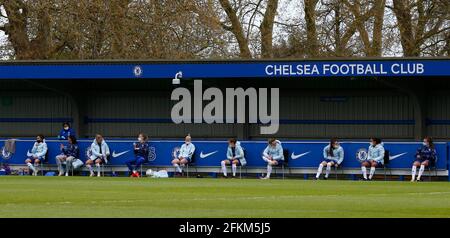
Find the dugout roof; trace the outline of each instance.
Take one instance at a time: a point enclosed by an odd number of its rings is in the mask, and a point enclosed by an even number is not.
[[[450,76],[450,58],[356,58],[352,59],[275,60],[230,60],[166,61],[131,61],[127,60],[107,61],[4,61],[0,63],[0,79],[125,79],[139,78],[146,79],[173,79],[176,73],[182,72],[184,79],[231,79],[254,78],[291,78],[314,77],[396,77],[443,77]]]

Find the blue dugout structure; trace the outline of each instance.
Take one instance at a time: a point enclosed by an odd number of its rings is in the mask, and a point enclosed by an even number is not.
[[[388,126],[397,125],[403,129],[379,135],[385,139],[420,139],[427,135],[442,139],[450,138],[450,130],[446,130],[446,126],[450,125],[450,114],[445,112],[450,98],[446,96],[450,86],[445,80],[450,74],[450,58],[356,58],[354,59],[280,60],[172,61],[0,61],[0,89],[2,105],[11,105],[17,95],[35,96],[32,100],[41,102],[38,96],[42,93],[65,97],[59,101],[64,101],[70,109],[66,111],[47,105],[59,103],[54,101],[48,102],[43,114],[27,113],[26,108],[21,114],[17,108],[25,108],[31,104],[24,102],[16,108],[9,106],[9,113],[0,114],[0,124],[8,129],[0,130],[1,137],[14,136],[18,137],[34,135],[41,132],[48,136],[55,133],[52,129],[57,124],[69,120],[80,137],[92,137],[97,126],[113,131],[115,125],[136,124],[171,125],[170,113],[150,113],[124,117],[120,114],[98,113],[92,115],[91,111],[101,111],[92,107],[87,108],[93,89],[100,93],[115,90],[137,94],[145,90],[170,95],[171,83],[177,73],[182,72],[181,86],[190,86],[195,79],[209,80],[207,85],[236,86],[237,82],[253,86],[272,87],[276,85],[287,92],[286,101],[293,104],[295,97],[288,96],[305,87],[319,89],[322,81],[327,80],[325,84],[328,91],[320,100],[330,102],[346,101],[348,96],[355,97],[362,90],[382,88],[377,93],[384,89],[394,95],[401,95],[401,98],[388,97],[380,98],[385,104],[389,100],[396,100],[390,111],[399,111],[398,115],[390,116],[386,114],[378,118],[372,115],[368,118],[358,116],[348,117],[344,115],[335,118],[326,116],[298,117],[287,115],[280,116],[280,124],[287,128],[292,128],[285,125],[319,125],[374,125],[385,125],[384,130],[389,130]],[[29,122],[45,126],[46,130],[42,132],[28,130],[27,134],[14,133],[16,127],[29,126]],[[250,127],[246,124],[242,133],[235,135],[242,140],[261,137],[249,133]],[[429,97],[422,90],[437,91],[441,96],[438,104],[428,101]],[[340,95],[329,86],[346,87],[355,95]],[[302,138],[321,139],[330,137],[324,133],[320,137],[310,132]],[[181,136],[171,131],[170,136],[163,133],[154,136],[161,138],[177,138]],[[129,137],[136,132],[110,134],[115,137]],[[355,134],[347,137],[349,139],[365,138],[370,135]],[[223,133],[210,138],[225,138],[233,135]],[[293,133],[284,133],[286,138],[297,138]],[[354,115],[363,115],[365,110],[355,110]],[[352,89],[353,85],[361,85],[367,83],[358,89]],[[329,133],[339,137],[339,131],[334,126],[336,133]],[[123,110],[127,109],[127,105],[117,104]],[[154,111],[166,111],[163,107]],[[364,104],[364,98],[357,103]],[[313,87],[308,81],[314,81]],[[156,95],[152,100],[159,100]],[[431,83],[429,88],[423,87]],[[209,138],[206,134],[201,138]],[[304,110],[303,114],[310,113]],[[305,78],[314,80],[301,80]],[[431,105],[437,105],[430,109]]]
[[[31,82],[45,79],[47,88],[49,81],[53,82],[81,80],[113,82],[125,79],[172,80],[178,72],[182,72],[183,79],[214,79],[223,80],[232,79],[245,80],[285,78],[291,80],[297,80],[301,78],[346,78],[353,79],[380,78],[387,79],[392,78],[409,80],[433,78],[446,80],[450,75],[450,58],[384,58],[372,59],[291,60],[219,61],[55,61],[22,61],[0,62],[0,80],[17,81],[26,80]],[[304,141],[284,140],[283,147],[289,150],[289,167],[293,173],[309,173],[315,169],[322,158],[322,150],[327,141]],[[225,140],[221,141],[195,141],[197,157],[196,166],[206,169],[210,168],[216,171],[225,155],[227,145]],[[389,167],[395,170],[399,176],[408,174],[416,150],[420,142],[385,142],[385,147],[389,150],[392,159]],[[160,140],[150,142],[155,149],[156,157],[149,165],[163,167],[170,166],[171,155],[174,148],[181,145],[181,141]],[[416,96],[414,91],[408,91],[413,97],[415,107],[420,107],[414,113],[414,119],[400,122],[415,125],[414,139],[418,140],[424,135],[423,129],[428,124],[436,124],[449,125],[449,120],[427,121],[420,109],[422,102]],[[344,172],[358,174],[359,163],[354,156],[359,149],[368,147],[368,143],[359,141],[346,141],[341,143],[345,149]],[[248,168],[262,168],[264,164],[260,157],[262,151],[266,145],[266,141],[255,141],[241,140],[247,152]],[[120,153],[128,151],[122,155],[112,159],[112,165],[124,168],[123,163],[125,159],[132,155],[132,141],[124,140],[108,140],[112,152]],[[8,123],[23,120],[31,123],[41,120],[58,121],[72,121],[76,130],[84,124],[94,121],[79,113],[72,118],[0,118],[0,122]],[[445,142],[436,142],[439,157],[437,165],[439,175],[448,177],[449,165],[449,143]],[[32,141],[24,139],[17,141],[16,153],[5,162],[12,164],[23,164],[27,150],[31,149]],[[54,158],[59,152],[60,141],[47,140],[49,147],[49,164],[54,164]],[[82,159],[84,159],[84,150],[93,140],[80,140]],[[68,92],[64,92],[72,101],[76,101],[74,96]],[[199,153],[211,155],[204,158]],[[309,123],[303,120],[294,123]],[[348,123],[342,119],[339,124]],[[289,123],[292,121],[283,121],[280,123]],[[353,124],[359,121],[348,121]],[[5,141],[0,140],[0,146]],[[363,122],[369,124],[371,120]],[[109,118],[113,121],[118,118]]]

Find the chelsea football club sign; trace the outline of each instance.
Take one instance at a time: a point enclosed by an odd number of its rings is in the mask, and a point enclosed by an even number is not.
[[[270,76],[347,76],[372,76],[395,75],[421,75],[425,73],[425,65],[422,63],[368,63],[316,63],[312,64],[309,63],[305,64],[281,64],[267,65],[265,69],[267,75]]]

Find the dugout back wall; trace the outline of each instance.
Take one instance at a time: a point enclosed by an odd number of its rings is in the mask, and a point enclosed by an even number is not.
[[[412,77],[361,77],[313,77],[247,78],[203,78],[203,88],[216,87],[223,89],[230,87],[280,87],[280,128],[275,137],[293,139],[326,139],[330,137],[337,137],[347,139],[360,139],[376,136],[387,139],[413,140],[428,135],[441,139],[450,139],[450,84],[446,76]],[[97,133],[103,134],[107,137],[134,137],[140,130],[155,138],[179,138],[188,133],[199,139],[225,138],[236,136],[242,139],[256,139],[268,137],[259,134],[260,124],[184,124],[176,125],[171,122],[170,111],[174,103],[169,100],[172,89],[171,78],[150,79],[144,78],[102,79],[5,79],[0,80],[0,137],[32,137],[40,133],[50,137],[57,135],[64,121],[72,122],[81,137],[91,137]],[[180,86],[191,88],[194,78],[184,78]]]

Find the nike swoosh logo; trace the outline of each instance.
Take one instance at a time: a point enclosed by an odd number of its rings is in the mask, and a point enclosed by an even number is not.
[[[112,156],[114,158],[118,157],[129,152],[129,150],[122,152],[116,154],[115,151],[113,151]]]
[[[200,154],[200,158],[202,158],[202,159],[210,156],[218,152],[219,151],[215,151],[210,153],[205,154],[204,155],[202,151]]]
[[[393,160],[406,154],[408,153],[406,152],[396,155],[392,156],[389,156],[390,161],[391,160]]]
[[[295,160],[308,154],[312,152],[310,151],[300,154],[296,155],[295,156],[294,151],[291,155],[291,159]]]

